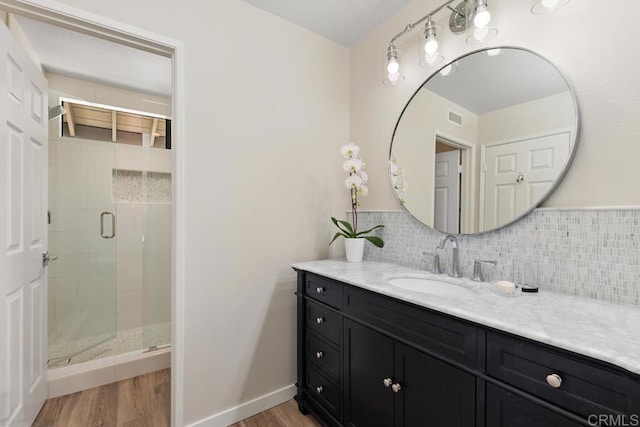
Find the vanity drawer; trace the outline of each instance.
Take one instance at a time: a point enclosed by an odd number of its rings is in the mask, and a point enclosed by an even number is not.
[[[341,298],[343,285],[339,282],[310,273],[306,273],[305,294],[309,297],[324,303],[335,308],[340,308]]]
[[[336,383],[340,383],[340,351],[310,332],[308,332],[306,338],[306,357],[307,363],[313,364],[319,370]]]
[[[340,419],[340,406],[341,398],[339,386],[337,386],[313,368],[308,367],[306,377],[306,387],[309,395],[321,403],[324,408],[332,415],[338,419]]]
[[[342,329],[341,320],[342,318],[340,314],[325,306],[306,299],[306,324],[311,330],[339,346],[341,342],[341,333]]]
[[[585,417],[594,414],[640,414],[640,387],[630,374],[618,371],[579,356],[551,349],[545,346],[489,331],[487,335],[487,373],[492,376],[565,409]],[[548,383],[547,376],[556,374],[561,380],[561,384],[556,389]]]
[[[475,326],[425,309],[368,291],[353,287],[345,287],[343,307],[344,312],[369,324],[375,326],[400,339],[410,342],[413,346],[424,350],[429,353],[438,355],[445,359],[454,360],[470,367],[476,367],[476,350],[477,330]]]

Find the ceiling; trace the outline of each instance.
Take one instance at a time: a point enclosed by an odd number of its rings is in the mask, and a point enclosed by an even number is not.
[[[41,22],[18,16],[17,19],[40,61],[46,71],[106,84],[136,90],[167,97],[171,95],[171,59],[144,51]]]
[[[531,53],[523,50],[503,49],[498,56],[490,56],[482,52],[468,56],[457,61],[458,69],[446,77],[437,72],[426,84],[425,88],[461,106],[477,115],[483,114],[567,91],[569,87],[561,74],[550,63]]]
[[[348,47],[352,46],[370,32],[413,0],[317,0],[313,1],[305,0],[242,0],[248,3],[298,25],[338,43]]]

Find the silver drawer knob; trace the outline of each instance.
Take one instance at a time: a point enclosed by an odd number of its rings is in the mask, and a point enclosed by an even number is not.
[[[562,383],[562,379],[559,375],[555,374],[551,374],[546,377],[547,384],[548,383],[551,387],[555,388],[559,388],[560,387]]]
[[[384,386],[388,388],[389,387],[391,386],[393,382],[391,378],[385,378],[383,381]]]
[[[324,357],[324,355],[322,351],[318,351],[317,353],[316,351],[316,355],[317,359],[320,359]]]
[[[316,290],[317,293],[320,294],[324,292],[325,291],[324,287],[317,287]]]
[[[318,324],[322,324],[324,322],[324,318],[322,317],[318,317],[317,316],[316,321]]]
[[[398,383],[394,383],[396,384],[392,384],[391,389],[392,387],[393,392],[398,393],[401,389],[402,388],[400,384]]]
[[[323,392],[324,388],[323,390],[323,386],[317,386],[316,389],[317,393],[319,393],[319,394]]]

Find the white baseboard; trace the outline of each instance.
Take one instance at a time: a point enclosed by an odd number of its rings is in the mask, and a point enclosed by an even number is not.
[[[100,386],[171,367],[171,348],[167,347],[156,351],[143,353],[139,351],[120,355],[107,357],[78,364],[48,370],[48,397],[53,398]]]
[[[219,413],[215,414],[187,426],[190,427],[226,427],[247,418],[276,406],[289,400],[295,395],[296,391],[295,385],[290,385],[242,404]]]

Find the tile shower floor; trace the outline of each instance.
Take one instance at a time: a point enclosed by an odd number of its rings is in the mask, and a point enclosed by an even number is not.
[[[107,334],[55,344],[49,345],[49,356],[48,367],[53,368],[71,365],[105,357],[146,349],[152,346],[162,347],[171,344],[171,321],[147,326],[117,331],[117,335]]]

